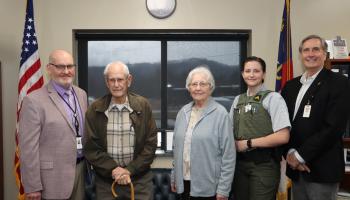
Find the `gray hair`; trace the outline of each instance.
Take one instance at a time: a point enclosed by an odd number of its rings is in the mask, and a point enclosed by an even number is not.
[[[128,66],[122,62],[120,61],[115,61],[113,62],[112,62],[106,65],[106,66],[103,73],[105,77],[107,77],[109,68],[112,66],[122,66],[126,76],[128,76],[130,74],[129,71]]]
[[[306,37],[305,37],[301,42],[299,46],[299,53],[301,53],[302,52],[303,44],[307,41],[311,39],[318,39],[320,41],[321,45],[322,48],[324,52],[327,52],[327,48],[328,46],[324,38],[321,37],[317,35],[310,35]]]
[[[186,79],[186,87],[188,91],[189,89],[189,85],[191,84],[193,75],[196,74],[203,74],[206,78],[208,82],[210,85],[211,92],[213,92],[215,88],[215,81],[213,76],[207,65],[200,65],[190,71]]]

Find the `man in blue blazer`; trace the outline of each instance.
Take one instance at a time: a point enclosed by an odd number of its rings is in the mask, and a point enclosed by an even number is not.
[[[326,59],[327,45],[324,39],[316,35],[310,35],[303,39],[299,47],[300,58],[305,70],[304,74],[287,82],[281,93],[287,104],[292,125],[290,139],[286,149],[286,158],[288,165],[286,175],[293,180],[292,193],[294,199],[301,200],[329,200],[336,199],[337,190],[344,173],[344,162],[342,136],[345,130],[350,110],[350,85],[347,77],[337,74],[325,68],[324,63]]]

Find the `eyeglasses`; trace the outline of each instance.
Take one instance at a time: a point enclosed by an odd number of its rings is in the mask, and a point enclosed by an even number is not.
[[[210,84],[206,82],[196,82],[194,83],[190,83],[189,86],[195,88],[198,86],[202,87],[201,88],[209,86]]]
[[[56,67],[56,69],[63,71],[66,69],[69,70],[73,69],[73,68],[77,66],[74,64],[70,64],[66,65],[62,64],[56,64],[50,63],[48,64],[52,65]]]
[[[128,79],[124,78],[106,78],[106,80],[110,83],[114,84],[115,82],[119,83],[123,83]]]

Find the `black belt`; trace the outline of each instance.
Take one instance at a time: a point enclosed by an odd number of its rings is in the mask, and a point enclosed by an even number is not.
[[[250,161],[252,161],[256,163],[257,164],[261,163],[268,162],[273,158],[274,158],[274,153],[273,155],[274,148],[259,148],[244,152],[238,152],[237,155],[237,160]]]
[[[78,157],[76,160],[76,164],[78,164],[85,159],[83,158],[85,157]]]

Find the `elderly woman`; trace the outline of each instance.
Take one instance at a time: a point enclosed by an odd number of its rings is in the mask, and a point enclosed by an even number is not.
[[[270,91],[265,88],[263,84],[266,71],[266,66],[264,60],[260,58],[252,56],[247,58],[244,63],[242,70],[242,76],[248,88],[247,92],[236,97],[231,108],[230,115],[233,117],[234,131],[237,152],[237,162],[233,185],[233,199],[238,200],[275,200],[280,178],[280,167],[281,153],[278,147],[288,142],[290,125],[289,116],[285,101],[279,93]]]
[[[177,114],[174,132],[174,167],[172,173],[172,191],[181,194],[183,200],[194,199],[227,200],[231,187],[231,182],[233,178],[235,163],[235,149],[232,131],[232,124],[229,116],[225,108],[214,100],[211,95],[215,87],[214,79],[212,74],[206,67],[200,66],[191,71],[186,80],[186,86],[193,100],[182,108]]]

